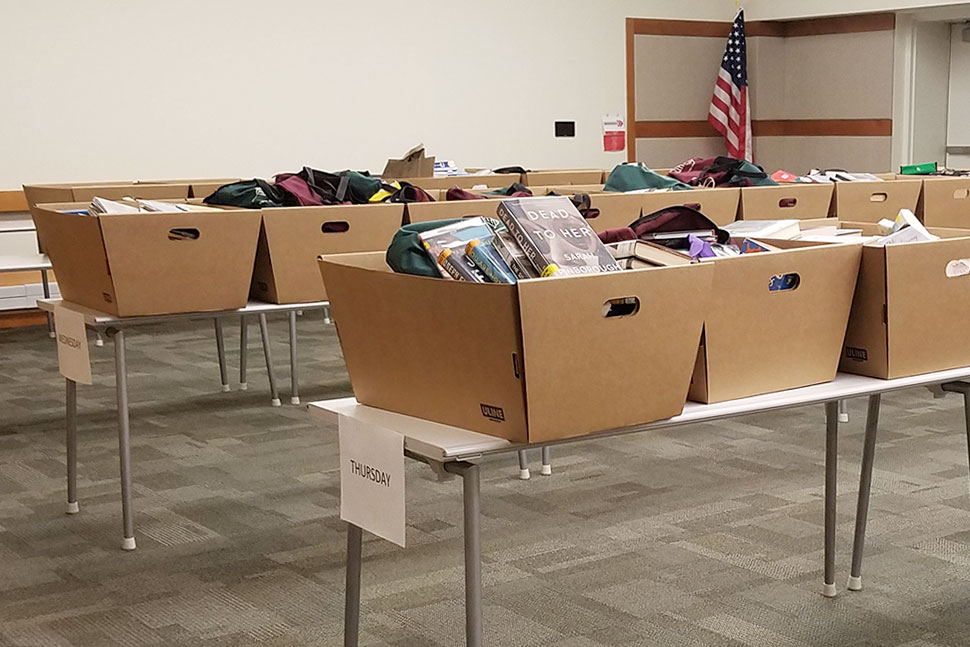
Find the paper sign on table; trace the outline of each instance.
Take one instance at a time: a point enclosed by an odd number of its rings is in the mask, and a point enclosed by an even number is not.
[[[405,485],[404,436],[384,428],[363,423],[352,418],[341,415],[338,422],[339,440],[341,503],[341,519],[403,547],[405,546]]]
[[[84,315],[62,305],[57,305],[54,310],[54,320],[58,354],[59,372],[66,378],[78,383],[90,385],[92,381],[90,357]]]

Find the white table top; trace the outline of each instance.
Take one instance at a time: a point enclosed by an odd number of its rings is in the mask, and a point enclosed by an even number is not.
[[[289,304],[276,304],[254,301],[249,302],[244,308],[228,310],[207,312],[196,312],[160,315],[125,317],[120,317],[81,306],[58,299],[43,299],[37,301],[37,307],[46,312],[53,312],[56,307],[63,303],[84,315],[86,325],[94,327],[127,327],[151,324],[165,321],[221,317],[224,316],[266,314],[304,310],[320,309],[328,306],[329,302],[325,301]]]
[[[714,404],[687,403],[682,414],[669,419],[632,427],[565,439],[544,444],[553,445],[703,422],[760,412],[865,396],[919,386],[929,386],[970,378],[970,366],[916,376],[887,380],[840,373],[832,382]],[[515,451],[529,446],[455,427],[362,405],[352,397],[311,403],[308,409],[316,419],[332,421],[339,415],[345,415],[366,423],[397,431],[405,436],[405,449],[411,453],[430,460],[442,462],[473,458],[483,455]]]
[[[19,255],[15,256],[7,255],[0,255],[0,272],[16,272],[25,271],[48,270],[52,269],[50,261],[46,255],[38,254],[32,255]]]

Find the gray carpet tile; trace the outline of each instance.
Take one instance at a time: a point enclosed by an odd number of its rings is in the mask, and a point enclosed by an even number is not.
[[[512,457],[486,458],[482,475],[486,644],[505,647],[761,646],[942,647],[970,644],[970,505],[961,403],[956,396],[936,400],[920,388],[884,397],[863,591],[828,600],[819,595],[822,560],[823,412],[813,407],[556,448],[554,475],[520,482]],[[339,519],[336,433],[314,424],[300,407],[271,408],[258,336],[251,333],[249,390],[221,393],[211,324],[199,322],[132,330],[128,339],[137,552],[122,553],[112,347],[93,348],[95,385],[79,387],[79,487],[81,515],[64,515],[63,381],[57,375],[55,350],[41,327],[0,332],[0,646],[341,645],[345,532]],[[408,549],[366,538],[361,645],[450,647],[463,643],[463,580],[460,482],[437,483],[425,465],[408,464]],[[334,329],[309,315],[300,318],[303,401],[351,394]],[[838,533],[840,589],[848,573],[865,403],[855,400],[841,434]],[[285,319],[273,319],[274,356],[284,402],[288,401],[288,354]],[[237,331],[226,323],[231,380],[237,383]]]

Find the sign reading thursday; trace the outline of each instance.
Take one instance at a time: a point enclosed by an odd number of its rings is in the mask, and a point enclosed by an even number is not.
[[[85,324],[83,314],[58,304],[54,310],[54,318],[59,368],[60,373],[65,377],[75,382],[90,385],[92,381],[90,357]]]
[[[405,490],[404,437],[400,434],[341,415],[338,422],[339,436],[341,502],[341,518],[346,521],[400,546],[405,547]]]

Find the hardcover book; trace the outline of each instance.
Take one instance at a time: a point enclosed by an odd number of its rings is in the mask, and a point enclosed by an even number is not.
[[[640,240],[627,240],[607,245],[612,255],[619,261],[634,259],[638,263],[620,263],[623,268],[648,266],[662,267],[666,266],[687,265],[693,261],[689,256],[657,244]]]
[[[480,269],[464,254],[464,248],[470,240],[478,239],[483,242],[490,242],[495,235],[486,218],[474,217],[417,234],[428,254],[435,262],[442,277],[447,278],[454,278],[453,273],[448,272],[444,266],[439,262],[439,258],[445,249],[453,251],[455,257],[451,261],[464,263],[470,271],[483,281],[486,280]]]
[[[622,270],[606,247],[568,198],[559,196],[504,200],[499,203],[497,213],[540,276],[563,276],[618,271]]]

